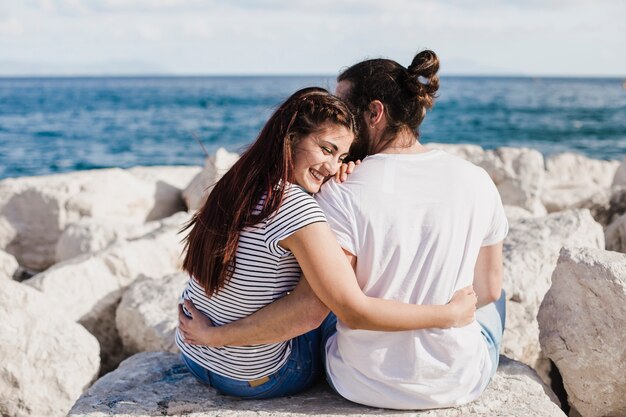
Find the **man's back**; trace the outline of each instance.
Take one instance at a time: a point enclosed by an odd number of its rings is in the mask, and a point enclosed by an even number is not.
[[[456,289],[472,284],[474,267],[480,247],[501,241],[506,233],[506,222],[497,190],[483,169],[440,151],[432,151],[421,154],[379,154],[368,157],[343,185],[328,185],[317,197],[342,247],[357,256],[356,276],[362,289],[367,295],[418,304],[446,304]],[[488,382],[491,365],[477,322],[463,328],[423,330],[391,333],[351,330],[339,323],[337,333],[327,345],[329,375],[340,394],[351,400],[375,406],[408,409],[442,407],[468,402],[480,394]]]

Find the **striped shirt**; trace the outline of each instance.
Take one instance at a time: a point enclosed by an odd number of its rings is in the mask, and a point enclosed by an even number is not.
[[[274,214],[257,225],[246,228],[240,232],[237,252],[235,269],[229,281],[217,293],[207,298],[205,291],[194,278],[190,278],[181,296],[188,299],[217,326],[223,325],[246,317],[283,296],[297,285],[301,275],[301,270],[294,255],[280,246],[279,242],[307,225],[318,222],[326,222],[326,218],[314,198],[299,187],[291,184],[286,188],[282,203]],[[183,342],[177,329],[175,342],[181,351],[196,362],[212,372],[234,379],[247,381],[265,377],[279,370],[286,362],[291,352],[291,342],[242,346],[207,347],[187,344]]]

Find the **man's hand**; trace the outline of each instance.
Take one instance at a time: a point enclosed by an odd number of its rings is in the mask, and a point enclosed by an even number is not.
[[[335,175],[335,180],[337,183],[341,183],[347,180],[348,175],[352,173],[354,170],[356,166],[360,165],[361,161],[362,160],[356,160],[358,161],[354,162],[343,163]]]
[[[179,330],[184,342],[193,345],[200,345],[214,347],[221,346],[217,337],[217,329],[208,317],[198,310],[190,300],[184,299],[183,301],[186,309],[191,314],[191,318],[186,315],[183,309],[183,305],[179,303]]]

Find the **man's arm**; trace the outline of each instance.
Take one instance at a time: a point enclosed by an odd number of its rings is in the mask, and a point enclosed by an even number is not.
[[[485,246],[480,249],[474,270],[474,277],[473,286],[478,298],[477,309],[499,299],[502,288],[503,266],[503,241],[493,245]]]
[[[206,316],[198,310],[186,299],[185,306],[192,315],[191,320],[179,308],[179,329],[187,343],[216,347],[225,345],[240,346],[259,344],[275,343],[291,339],[318,327],[328,314],[329,310],[319,299],[312,290],[306,279],[302,277],[294,290],[283,297],[273,302],[249,316],[223,326],[214,327]]]
[[[247,317],[220,327],[214,327],[206,317],[189,302],[185,303],[187,310],[191,312],[193,319],[187,318],[181,309],[179,313],[179,325],[181,332],[188,334],[192,343],[208,346],[222,346],[226,345],[237,346],[260,344],[275,343],[291,339],[319,327],[330,311],[317,297],[303,276],[298,285],[288,294]],[[344,250],[345,256],[354,271],[356,267],[356,256]]]

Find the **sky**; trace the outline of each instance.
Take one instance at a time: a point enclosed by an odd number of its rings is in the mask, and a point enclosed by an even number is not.
[[[267,0],[0,0],[0,76],[61,75],[335,75],[340,69],[367,58],[391,58],[406,66],[417,52],[426,48],[434,50],[440,57],[442,75],[604,76],[626,77],[626,0],[514,0],[504,1],[474,0]]]

